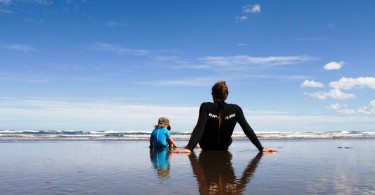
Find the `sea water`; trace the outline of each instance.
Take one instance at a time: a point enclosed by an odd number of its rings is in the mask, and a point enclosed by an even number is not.
[[[177,154],[167,151],[153,151],[148,148],[148,140],[96,140],[92,141],[58,140],[31,141],[11,140],[0,141],[0,194],[164,194],[168,193],[191,194],[328,194],[375,194],[375,156],[373,152],[375,145],[374,139],[336,139],[283,139],[261,140],[263,146],[277,147],[278,153],[258,155],[257,149],[246,139],[235,139],[228,152],[206,153],[196,149],[193,155]],[[176,143],[181,147],[186,144],[187,140],[180,140]]]

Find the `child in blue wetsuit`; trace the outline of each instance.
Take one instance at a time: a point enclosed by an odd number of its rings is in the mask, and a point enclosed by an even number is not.
[[[169,131],[171,128],[169,119],[165,117],[160,117],[158,121],[158,125],[155,126],[155,128],[152,132],[150,138],[150,148],[165,148],[169,146],[169,148],[173,148],[177,147],[172,137],[171,138],[171,134]]]

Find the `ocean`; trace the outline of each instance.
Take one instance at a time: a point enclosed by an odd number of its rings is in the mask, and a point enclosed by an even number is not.
[[[72,130],[68,131],[64,130],[0,130],[0,140],[145,140],[149,139],[151,131],[78,131]],[[338,131],[316,132],[295,132],[273,131],[262,131],[256,133],[259,139],[340,139],[375,139],[375,131]],[[173,138],[177,140],[187,140],[190,136],[190,132],[175,132],[171,131]],[[233,134],[233,139],[247,139],[244,133],[235,131]]]
[[[4,195],[35,194],[39,195],[48,194],[202,194],[278,194],[282,195],[297,194],[375,194],[375,156],[373,150],[375,146],[374,132],[326,132],[322,133],[304,132],[297,133],[289,132],[257,132],[263,146],[276,148],[278,152],[270,154],[260,154],[248,139],[240,133],[235,133],[233,142],[228,151],[220,151],[206,152],[197,149],[191,154],[177,154],[169,150],[150,150],[148,140],[149,132],[79,131],[19,131],[1,130],[0,135],[0,194]],[[173,137],[178,137],[176,143],[180,148],[187,144],[190,133],[173,133]]]

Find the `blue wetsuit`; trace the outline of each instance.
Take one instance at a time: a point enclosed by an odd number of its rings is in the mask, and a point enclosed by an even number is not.
[[[160,149],[153,149],[151,155],[151,160],[153,165],[155,169],[160,170],[166,170],[168,169],[170,165],[169,160],[169,152],[168,148],[162,148]]]
[[[151,136],[152,143],[154,148],[163,148],[168,147],[169,143],[169,139],[171,135],[169,131],[165,128],[157,128],[152,131]]]

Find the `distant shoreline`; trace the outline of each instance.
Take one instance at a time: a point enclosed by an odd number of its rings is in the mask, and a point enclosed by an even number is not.
[[[118,142],[139,141],[147,141],[150,139],[146,138],[44,138],[27,138],[7,137],[0,137],[0,143],[13,142]],[[260,140],[266,140],[271,141],[273,140],[278,141],[282,140],[289,141],[294,141],[292,140],[298,141],[307,140],[305,141],[318,140],[368,140],[375,139],[375,137],[341,137],[319,138],[265,138],[259,137]],[[233,140],[238,141],[246,141],[249,139],[245,138],[233,138]],[[187,138],[177,138],[174,140],[179,141],[189,141],[189,139]]]

